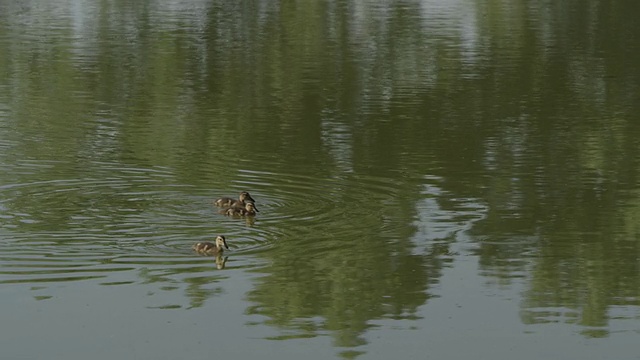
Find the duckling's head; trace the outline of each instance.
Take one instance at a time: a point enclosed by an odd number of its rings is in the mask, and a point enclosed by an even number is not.
[[[257,208],[256,208],[254,203],[248,202],[250,203],[246,203],[245,208],[246,211],[251,212],[259,212]]]
[[[222,249],[223,247],[227,249],[229,249],[229,248],[226,242],[226,238],[224,236],[220,235],[218,235],[215,240],[216,246],[217,248]]]
[[[245,191],[244,191],[240,193],[239,199],[244,202],[250,202],[252,203],[256,201],[251,197],[249,193]]]

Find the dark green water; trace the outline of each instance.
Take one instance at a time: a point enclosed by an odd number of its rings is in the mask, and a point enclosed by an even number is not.
[[[201,359],[214,357],[299,359],[354,358],[514,359],[634,359],[640,325],[640,30],[637,5],[630,1],[559,2],[442,0],[370,2],[78,1],[0,1],[0,350],[3,359]],[[221,196],[235,196],[242,190],[250,191],[261,211],[253,220],[221,216],[211,202]],[[221,259],[194,255],[190,245],[224,233],[231,248]]]

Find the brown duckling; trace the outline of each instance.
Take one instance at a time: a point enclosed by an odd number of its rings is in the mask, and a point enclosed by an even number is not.
[[[221,198],[214,201],[214,204],[219,207],[227,207],[238,206],[243,207],[247,203],[255,203],[255,200],[251,197],[249,193],[244,191],[239,194],[239,199],[234,199],[226,197]]]
[[[215,244],[210,242],[199,242],[193,245],[192,249],[200,254],[207,255],[218,255],[223,254],[224,248],[229,249],[224,236],[220,235],[215,238]]]
[[[258,211],[254,204],[250,202],[247,202],[244,207],[231,207],[227,209],[225,213],[226,215],[245,216],[255,216]]]

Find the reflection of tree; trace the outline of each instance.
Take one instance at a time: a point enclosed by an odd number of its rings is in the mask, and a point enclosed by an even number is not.
[[[263,270],[265,276],[257,279],[257,284],[247,297],[255,304],[249,309],[249,313],[267,316],[266,323],[276,326],[283,331],[280,338],[317,336],[329,332],[338,347],[356,347],[365,343],[362,335],[372,326],[371,321],[384,318],[399,319],[418,319],[417,308],[426,303],[429,297],[428,286],[439,281],[445,261],[442,255],[448,253],[443,242],[431,247],[431,251],[425,254],[412,254],[413,245],[405,243],[406,239],[387,238],[367,227],[354,229],[362,236],[355,238],[343,238],[332,235],[332,230],[312,222],[301,231],[307,235],[300,237],[292,237],[285,243],[281,243],[274,251],[263,254],[269,257],[271,265]],[[346,227],[358,227],[357,223],[371,224],[363,219],[350,218],[346,219],[335,219],[328,225],[333,230]],[[395,221],[404,221],[398,217]]]
[[[187,284],[185,295],[190,299],[190,308],[199,307],[203,306],[206,300],[221,294],[224,290],[219,286],[211,287],[212,284],[216,284],[226,277],[212,269],[215,267],[219,269],[224,267],[224,262],[226,262],[227,257],[211,257],[211,264],[208,263],[204,266],[194,266],[186,268],[165,267],[156,269],[148,268],[141,268],[139,271],[139,277],[143,280],[143,284],[156,283],[168,284],[160,287],[161,290],[172,291],[180,289],[177,285],[183,282]],[[166,305],[161,308],[171,308],[180,307],[180,305],[174,305],[168,306]],[[180,281],[175,279],[176,275],[180,277]],[[173,261],[170,265],[176,265]],[[189,275],[194,273],[194,277]]]
[[[531,277],[529,289],[525,294],[523,320],[528,323],[566,321],[588,327],[607,325],[611,309],[617,305],[629,305],[625,299],[637,298],[637,254],[637,194],[634,190],[637,176],[637,146],[628,136],[637,132],[618,118],[609,120],[605,131],[598,120],[572,119],[574,110],[568,111],[560,103],[535,112],[530,119],[543,119],[553,115],[568,119],[558,124],[522,119],[517,124],[500,127],[500,141],[494,140],[487,144],[487,157],[491,156],[492,178],[489,188],[493,189],[486,197],[490,210],[486,219],[477,224],[472,233],[484,238],[478,251],[483,272],[505,281],[517,277]],[[587,332],[585,336],[602,336],[601,332]],[[569,95],[557,94],[560,99]]]
[[[575,209],[561,214],[553,213],[549,215],[557,221],[550,221],[544,230],[536,262],[531,271],[531,285],[526,294],[523,316],[525,322],[567,321],[587,327],[606,327],[611,316],[610,311],[617,306],[639,305],[640,290],[637,286],[639,245],[635,236],[636,230],[637,219],[629,210],[638,199],[636,196],[626,197],[632,193],[625,191],[626,196],[622,199],[614,188],[621,184],[604,183],[599,185],[604,191],[593,191],[592,187],[578,182],[576,192],[564,198],[566,202],[561,209]],[[601,332],[586,332],[586,336],[602,336]],[[618,182],[625,177],[618,177]],[[565,309],[558,312],[554,309]]]

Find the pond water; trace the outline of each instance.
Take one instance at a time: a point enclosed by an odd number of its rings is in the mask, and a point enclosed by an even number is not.
[[[277,2],[38,0],[0,3],[0,350],[3,359],[201,359],[214,357],[300,359],[352,358],[639,359],[635,345],[640,328],[640,41],[640,30],[632,2],[551,2],[467,0]],[[260,212],[254,217],[229,217],[219,213],[212,200],[249,190]],[[218,233],[226,236],[230,249],[220,257],[199,256],[190,249],[195,242],[212,241]]]

